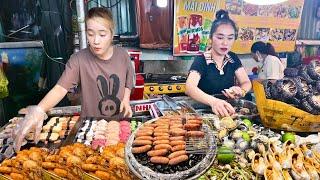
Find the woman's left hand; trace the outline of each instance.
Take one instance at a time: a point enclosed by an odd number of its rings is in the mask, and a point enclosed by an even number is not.
[[[243,97],[243,90],[238,86],[232,86],[231,88],[223,90],[222,93],[227,97],[233,99]]]
[[[129,101],[125,101],[125,100],[121,102],[120,107],[120,112],[124,112],[123,115],[124,113],[124,117],[132,117],[133,112],[132,111]]]

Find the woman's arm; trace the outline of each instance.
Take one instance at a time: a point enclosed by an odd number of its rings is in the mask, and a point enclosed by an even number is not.
[[[130,99],[131,89],[127,88],[125,88],[123,100],[124,101],[130,102]]]
[[[61,86],[59,85],[55,85],[43,99],[42,99],[38,105],[39,106],[46,112],[51,108],[52,108],[61,101],[66,94],[67,94],[67,90]]]
[[[207,94],[197,87],[201,77],[200,76],[197,72],[190,72],[186,82],[186,89],[185,94],[186,94],[197,101],[201,102],[202,103],[210,106],[217,98],[216,98],[212,96]]]
[[[252,86],[251,82],[244,68],[242,67],[240,67],[240,68],[236,70],[235,74],[238,82],[239,82],[240,86],[241,89],[245,91],[245,93],[249,92],[251,90]]]
[[[125,88],[124,95],[120,105],[120,112],[123,112],[124,110],[124,117],[132,117],[133,112],[132,111],[130,104],[130,99],[131,89],[127,88]]]

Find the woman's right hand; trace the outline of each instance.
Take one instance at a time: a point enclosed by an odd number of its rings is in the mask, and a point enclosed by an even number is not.
[[[224,100],[223,100],[216,98],[210,103],[210,107],[211,106],[213,112],[217,115],[223,117],[230,116],[234,114],[235,113],[235,109],[233,108],[231,104],[230,104]]]
[[[16,152],[20,150],[22,143],[24,139],[28,134],[29,132],[34,131],[34,140],[36,144],[39,140],[40,135],[42,128],[43,122],[46,118],[47,120],[47,115],[43,109],[39,106],[28,106],[27,109],[27,113],[23,120],[20,121],[17,125],[14,131],[15,140],[14,145],[15,150]]]

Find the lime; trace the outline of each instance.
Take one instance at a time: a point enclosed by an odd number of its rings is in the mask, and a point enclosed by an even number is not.
[[[252,124],[251,120],[247,119],[243,119],[243,123],[248,127],[251,127],[252,125]]]
[[[242,132],[242,137],[245,141],[249,142],[251,138],[250,137],[248,133],[246,132]]]
[[[217,158],[219,162],[219,163],[228,164],[234,160],[235,156],[235,155],[232,149],[229,148],[225,146],[222,146],[218,148],[217,157]]]
[[[282,137],[282,142],[285,142],[289,140],[290,141],[293,143],[295,143],[295,137],[294,133],[287,132],[283,134]]]

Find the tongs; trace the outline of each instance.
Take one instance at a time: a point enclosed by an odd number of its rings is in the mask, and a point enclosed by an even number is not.
[[[164,101],[172,110],[180,115],[181,115],[181,112],[178,110],[181,109],[178,105],[178,103],[172,98],[165,94],[164,95],[163,93],[162,98]]]

